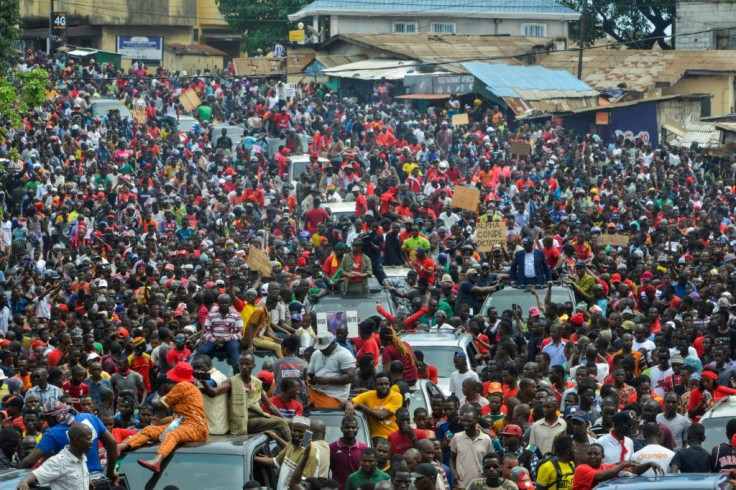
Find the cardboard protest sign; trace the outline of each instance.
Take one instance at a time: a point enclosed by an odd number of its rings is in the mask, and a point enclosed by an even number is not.
[[[201,101],[194,90],[189,90],[182,94],[179,99],[184,108],[186,112],[191,112],[201,105]]]
[[[271,277],[272,269],[268,256],[265,252],[252,246],[248,250],[248,260],[247,262],[250,268],[262,273],[264,277]]]
[[[531,148],[526,142],[520,141],[522,142],[516,141],[518,142],[510,142],[510,153],[513,155],[522,156],[526,156],[530,154]]]
[[[133,113],[133,117],[135,122],[139,124],[145,124],[147,119],[146,113],[145,112],[146,108],[143,106],[136,105],[134,108]]]
[[[476,212],[477,211],[480,197],[480,191],[474,187],[457,186],[454,190],[451,205],[453,207],[464,209]]]
[[[456,114],[452,116],[452,124],[455,126],[461,125],[465,125],[469,124],[469,120],[468,115],[467,113],[462,113],[460,114]]]
[[[476,250],[479,252],[490,252],[498,245],[505,249],[507,238],[505,224],[500,221],[487,221],[478,223],[476,230],[477,234]]]
[[[600,234],[597,239],[597,244],[600,246],[607,246],[609,245],[617,247],[624,247],[628,246],[630,238],[628,235],[612,234]]]

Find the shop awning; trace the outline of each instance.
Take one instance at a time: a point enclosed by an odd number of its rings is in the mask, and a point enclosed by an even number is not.
[[[377,59],[370,59],[351,63],[345,64],[322,70],[322,74],[330,77],[354,79],[371,81],[384,79],[389,80],[403,80],[407,74],[414,73],[419,62],[411,60]]]

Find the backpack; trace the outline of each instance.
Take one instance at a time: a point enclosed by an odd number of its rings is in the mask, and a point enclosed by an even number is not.
[[[551,462],[556,472],[556,478],[554,482],[547,487],[549,488],[554,487],[559,489],[559,484],[563,479],[565,477],[574,475],[575,465],[574,461],[571,461],[568,463],[572,471],[566,474],[562,470],[558,457],[550,455],[539,462],[537,468],[541,468],[544,463]]]

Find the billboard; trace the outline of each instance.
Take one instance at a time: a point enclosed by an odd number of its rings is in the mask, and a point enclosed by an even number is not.
[[[156,60],[161,61],[163,57],[163,37],[127,36],[117,36],[116,52],[122,55],[122,59],[135,60]]]

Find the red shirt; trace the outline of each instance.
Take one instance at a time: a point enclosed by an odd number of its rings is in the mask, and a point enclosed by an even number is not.
[[[481,345],[477,340],[474,342],[479,352],[479,353],[484,354],[489,352],[489,350]],[[484,334],[479,334],[476,338],[487,344],[490,344],[490,341],[488,337]]]
[[[375,361],[375,365],[378,366],[379,358],[379,352],[378,345],[374,338],[372,337],[366,340],[360,348],[356,356],[356,359],[360,359],[364,355],[369,353],[373,355]]]
[[[411,439],[408,435],[404,434],[397,430],[388,435],[387,439],[391,445],[391,454],[404,454],[409,449],[413,448],[414,445]],[[412,429],[417,440],[427,439],[428,435],[426,430],[418,429]]]
[[[302,404],[295,399],[288,402],[284,402],[279,396],[274,396],[269,399],[279,410],[283,417],[288,420],[293,419],[294,416],[299,416],[303,414],[303,408]]]
[[[384,345],[383,354],[383,363],[386,364],[399,359],[404,365],[403,381],[410,383],[418,379],[419,375],[412,349],[406,342],[403,342],[410,352],[410,356],[402,356],[398,349],[392,344]]]
[[[416,271],[419,278],[430,280],[434,274],[435,268],[435,264],[433,260],[425,256],[424,260],[415,259],[412,263],[412,268]],[[431,272],[427,273],[421,268],[423,268]]]
[[[174,365],[178,362],[187,362],[192,352],[186,347],[181,351],[176,348],[173,348],[168,351],[166,355],[166,360],[169,365]],[[242,311],[242,305],[240,309]]]
[[[544,248],[542,249],[547,261],[549,268],[553,268],[557,265],[559,258],[561,254],[559,250],[553,246],[549,248]]]
[[[52,367],[56,367],[59,362],[63,356],[63,352],[58,349],[55,349],[47,356],[49,360],[49,366]]]
[[[128,357],[130,369],[131,369],[139,373],[143,378],[144,386],[148,394],[152,392],[150,372],[154,366],[149,355],[144,353],[143,355],[139,356],[133,354]]]
[[[435,384],[438,383],[438,371],[436,367],[431,365],[426,365],[426,376],[422,375],[421,371],[418,371],[419,379],[428,379]]]
[[[84,382],[77,386],[76,387],[71,384],[71,380],[67,380],[62,387],[63,392],[71,397],[71,401],[73,405],[76,410],[81,410],[80,401],[81,401],[81,397],[90,393],[89,386]]]
[[[594,479],[597,474],[603,471],[611,468],[615,466],[614,464],[601,464],[598,468],[594,468],[586,464],[576,466],[573,481],[572,490],[591,490],[595,486]]]
[[[329,219],[329,214],[324,209],[320,208],[313,208],[305,213],[305,223],[306,229],[311,235],[317,232],[317,226],[322,223]]]

